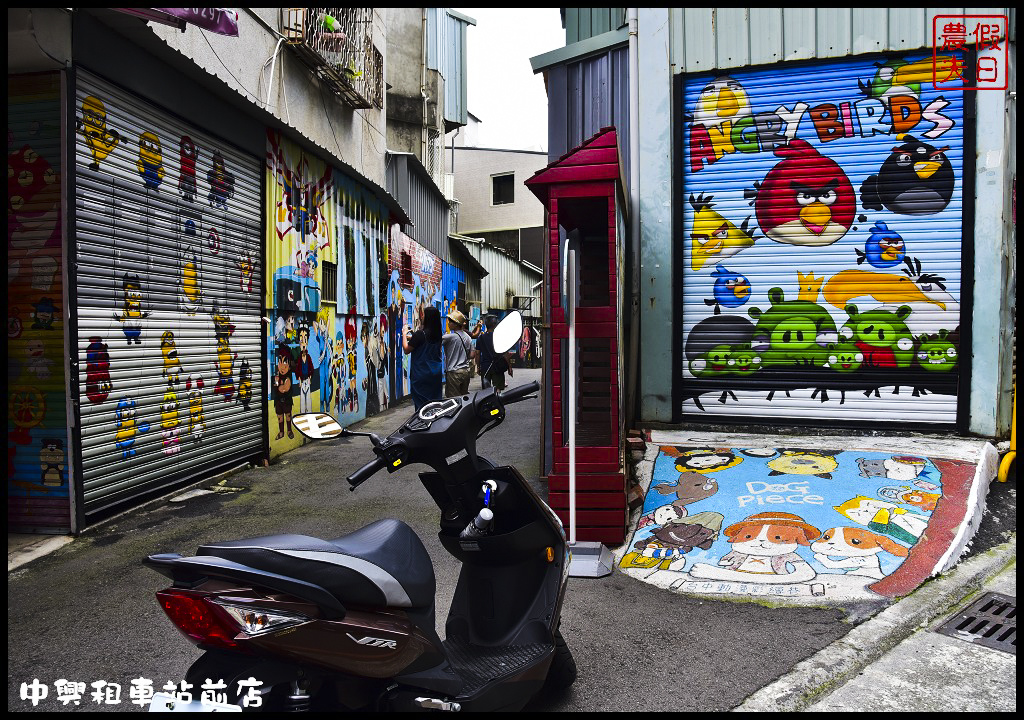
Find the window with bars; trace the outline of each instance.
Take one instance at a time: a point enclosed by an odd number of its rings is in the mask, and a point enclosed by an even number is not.
[[[322,300],[328,302],[337,302],[337,264],[329,261],[323,261],[323,271],[321,286]]]
[[[413,285],[412,258],[410,253],[402,251],[401,256],[400,281],[402,285],[411,287]]]

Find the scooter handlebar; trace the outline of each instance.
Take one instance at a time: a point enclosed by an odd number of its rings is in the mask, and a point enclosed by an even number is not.
[[[536,380],[513,388],[511,388],[500,394],[501,401],[506,405],[524,400],[530,395],[539,391],[540,385]]]
[[[385,462],[383,458],[376,456],[373,460],[363,466],[346,478],[350,486],[350,490],[354,490],[361,484],[367,480],[377,472],[385,467]]]

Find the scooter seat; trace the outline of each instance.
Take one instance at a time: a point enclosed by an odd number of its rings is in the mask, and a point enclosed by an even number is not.
[[[288,534],[221,542],[201,546],[197,554],[219,557],[265,571],[287,576],[323,587],[343,604],[417,608],[431,606],[435,595],[435,579],[431,559],[417,534],[406,523],[393,519],[383,519],[344,536],[330,541],[308,536]]]

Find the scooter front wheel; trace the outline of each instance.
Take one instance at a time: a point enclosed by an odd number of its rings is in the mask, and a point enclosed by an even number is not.
[[[543,687],[544,692],[562,691],[572,685],[577,676],[577,666],[572,654],[559,630],[554,633],[555,648],[554,656]]]

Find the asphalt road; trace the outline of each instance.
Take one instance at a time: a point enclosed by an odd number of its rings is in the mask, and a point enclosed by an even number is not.
[[[173,551],[192,554],[201,543],[289,532],[332,538],[350,532],[382,517],[393,516],[408,522],[423,540],[434,562],[439,591],[437,620],[441,632],[458,571],[436,538],[437,511],[411,469],[377,476],[350,493],[343,478],[370,458],[367,440],[354,438],[330,444],[311,444],[290,453],[268,468],[251,468],[229,476],[223,485],[239,490],[197,496],[183,502],[156,501],[98,526],[59,550],[8,575],[8,710],[138,710],[127,697],[131,679],[148,678],[157,687],[179,682],[199,651],[181,637],[156,604],[154,593],[167,585],[166,579],[139,563],[148,554]],[[665,591],[615,572],[604,579],[571,579],[564,606],[562,632],[577,661],[580,677],[562,696],[535,698],[527,708],[534,711],[728,710],[802,660],[841,637],[852,627],[841,609],[770,608],[752,602],[697,599]],[[539,479],[539,400],[510,406],[505,424],[481,439],[478,450],[497,464],[513,464],[544,491]],[[413,410],[408,402],[368,420],[357,428],[386,433],[398,427]],[[91,683],[102,680],[123,686],[120,705],[97,705],[90,699]],[[53,689],[57,679],[84,682],[87,689],[80,705],[62,705]],[[35,706],[20,697],[21,684],[35,679],[50,686],[50,695]],[[511,385],[539,378],[538,371],[517,371]]]

